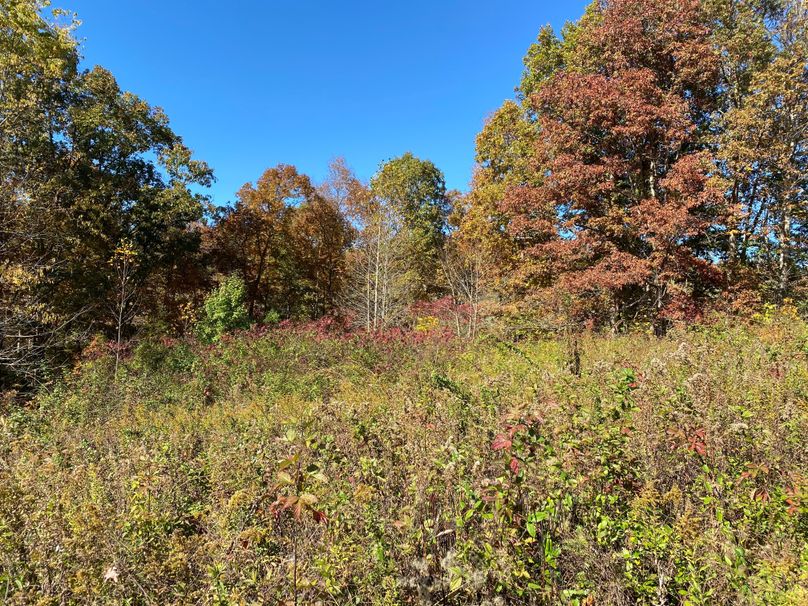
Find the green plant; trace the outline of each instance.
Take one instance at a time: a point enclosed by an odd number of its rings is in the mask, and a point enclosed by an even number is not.
[[[271,326],[277,325],[281,321],[281,315],[277,310],[271,309],[266,312],[263,321],[264,324]]]
[[[300,603],[391,605],[425,603],[459,606],[504,603],[574,606],[611,605],[803,604],[808,593],[808,470],[805,348],[808,326],[798,318],[776,315],[768,322],[697,327],[655,340],[643,335],[582,336],[580,377],[571,372],[563,340],[521,340],[517,349],[489,341],[445,346],[325,337],[299,329],[243,332],[209,347],[194,341],[142,341],[113,378],[114,352],[102,347],[54,385],[44,388],[32,406],[0,408],[0,595],[4,604],[200,604]]]
[[[203,307],[203,314],[197,325],[197,333],[200,339],[208,343],[216,342],[225,334],[234,330],[247,328],[249,324],[249,318],[245,304],[246,298],[246,289],[243,280],[235,275],[229,277],[206,297]]]

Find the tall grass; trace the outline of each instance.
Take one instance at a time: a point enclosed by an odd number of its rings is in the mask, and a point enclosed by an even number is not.
[[[192,343],[144,343],[114,376],[114,357],[93,355],[25,409],[8,407],[0,417],[0,603],[9,604],[785,604],[808,604],[808,326],[793,317],[766,317],[748,328],[720,323],[655,339],[642,335],[582,338],[580,376],[571,372],[566,344],[549,340],[512,345],[485,339],[473,344],[437,339],[330,337],[281,330],[240,335],[210,347]]]

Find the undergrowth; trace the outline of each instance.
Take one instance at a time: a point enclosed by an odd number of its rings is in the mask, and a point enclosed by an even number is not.
[[[25,407],[7,406],[0,417],[0,602],[7,604],[627,604],[808,604],[808,327],[795,318],[762,318],[753,326],[718,324],[677,332],[661,340],[643,335],[581,338],[579,374],[570,371],[566,344],[552,340],[507,344],[489,338],[470,344],[448,339],[331,337],[281,329],[226,338],[211,346],[190,342],[142,342],[114,377],[114,357],[93,352],[66,378]]]

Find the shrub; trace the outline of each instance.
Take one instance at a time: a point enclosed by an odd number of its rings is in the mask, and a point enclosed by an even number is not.
[[[279,324],[281,320],[281,317],[279,312],[273,309],[267,311],[264,317],[263,323],[269,326],[273,326]]]
[[[200,339],[208,343],[217,342],[224,334],[240,329],[246,329],[249,325],[249,319],[245,304],[246,293],[245,284],[239,276],[230,276],[212,292],[206,298],[203,308],[203,315],[197,325],[197,333]]]

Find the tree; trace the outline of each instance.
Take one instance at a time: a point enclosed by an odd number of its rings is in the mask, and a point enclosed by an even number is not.
[[[370,211],[372,195],[368,187],[359,179],[348,165],[344,158],[338,157],[330,162],[327,177],[318,188],[318,193],[340,211],[349,221],[359,224]]]
[[[805,211],[806,138],[808,134],[808,41],[806,8],[803,2],[768,2],[730,3],[717,1],[710,3],[717,41],[722,51],[722,111],[716,126],[719,161],[731,210],[723,252],[735,283],[747,284],[741,277],[751,275],[751,286],[759,286],[764,299],[781,302],[786,298],[795,296],[806,264]]]
[[[42,366],[43,359],[63,338],[60,329],[69,316],[58,314],[43,291],[56,263],[48,252],[51,229],[47,219],[51,205],[47,184],[54,178],[55,170],[45,160],[53,156],[49,133],[61,129],[60,106],[67,82],[76,77],[78,60],[75,44],[70,33],[71,28],[46,25],[38,13],[39,3],[3,1],[0,5],[0,387],[33,380]]]
[[[332,311],[345,278],[345,253],[352,239],[352,229],[342,212],[340,200],[326,198],[316,190],[310,179],[289,165],[279,165],[266,171],[256,184],[247,184],[239,191],[237,205],[223,213],[210,235],[218,269],[223,273],[237,272],[244,277],[247,288],[247,304],[250,317],[260,320],[270,313],[278,313],[285,317],[318,317]]]
[[[482,308],[486,294],[486,275],[490,260],[483,249],[464,239],[457,237],[449,240],[444,248],[441,260],[441,270],[454,305],[455,333],[474,339],[478,334]]]
[[[368,187],[363,184],[348,170],[336,165],[333,174],[338,176],[348,216],[357,230],[356,240],[348,255],[350,278],[342,304],[367,331],[378,331],[403,321],[407,307],[416,300],[421,300],[437,290],[440,256],[447,229],[449,198],[442,173],[430,162],[420,160],[408,153],[382,165]]]
[[[517,262],[518,244],[506,230],[508,219],[501,209],[501,203],[507,190],[513,187],[539,184],[540,178],[534,171],[530,160],[536,143],[537,129],[524,109],[518,102],[508,101],[487,120],[476,141],[476,158],[478,165],[473,177],[472,192],[454,207],[450,220],[456,229],[457,235],[461,240],[476,247],[486,258],[485,280],[488,286],[507,296],[521,297],[529,283],[520,270],[522,266]]]
[[[369,332],[375,332],[394,325],[403,319],[406,308],[413,300],[413,273],[407,269],[408,259],[401,216],[388,200],[374,196],[369,186],[358,179],[350,168],[341,160],[332,163],[329,177],[321,189],[332,203],[338,203],[345,211],[345,215],[352,228],[352,243],[346,254],[346,280],[339,302],[342,309],[360,326]]]
[[[704,237],[720,211],[721,195],[710,183],[710,159],[697,135],[709,115],[718,70],[707,28],[703,24],[698,2],[659,3],[637,0],[616,0],[604,3],[586,28],[576,30],[575,40],[578,68],[557,70],[529,101],[541,132],[532,161],[542,183],[509,188],[501,207],[508,216],[509,229],[533,262],[536,284],[558,286],[587,304],[580,312],[606,320],[614,328],[629,320],[648,319],[661,331],[669,319],[695,314],[716,277],[705,254]]]
[[[237,271],[244,277],[247,289],[247,306],[250,317],[260,319],[270,311],[277,311],[290,318],[298,301],[294,249],[289,237],[294,206],[310,202],[317,193],[308,176],[299,173],[295,167],[281,164],[266,171],[256,183],[244,185],[238,193],[238,200],[233,208],[226,211],[217,224],[214,236],[216,243],[219,269],[225,273]]]
[[[412,274],[408,269],[409,258],[407,253],[405,237],[395,212],[384,204],[378,204],[372,214],[366,217],[356,243],[349,256],[349,266],[351,270],[350,282],[343,299],[343,306],[352,313],[357,324],[370,332],[377,332],[395,325],[403,319],[406,308],[413,300],[414,280]]]
[[[56,188],[57,216],[62,218],[51,241],[60,242],[59,233],[64,235],[64,260],[58,272],[55,293],[63,306],[76,308],[88,301],[104,300],[110,279],[108,261],[120,241],[130,241],[139,258],[138,283],[144,283],[200,244],[198,234],[189,227],[205,213],[207,198],[190,190],[193,185],[208,186],[213,174],[204,163],[192,159],[191,152],[170,128],[165,114],[132,94],[120,91],[112,75],[102,68],[94,68],[71,83],[70,103],[65,109],[67,123],[55,150],[59,172],[49,186]]]
[[[137,269],[137,254],[129,242],[124,242],[116,249],[111,263],[115,269],[114,290],[114,297],[110,303],[110,309],[115,329],[115,374],[116,380],[123,350],[125,332],[136,313],[137,291],[135,280]]]
[[[536,281],[535,260],[523,253],[532,245],[527,233],[521,233],[517,239],[506,230],[509,220],[502,206],[506,193],[514,187],[539,187],[544,176],[533,160],[535,147],[540,134],[537,115],[530,101],[554,75],[568,65],[572,68],[581,62],[575,43],[578,33],[598,17],[594,3],[588,7],[586,13],[579,23],[569,23],[564,26],[560,40],[549,25],[541,28],[535,43],[530,46],[524,59],[524,70],[515,100],[508,100],[486,120],[485,126],[476,139],[476,168],[470,194],[464,201],[462,212],[456,213],[462,220],[455,219],[458,232],[484,250],[488,260],[487,281],[501,296],[520,301],[526,298],[539,285]]]
[[[114,271],[108,262],[120,241],[129,240],[139,256],[138,282],[145,282],[182,250],[191,249],[198,243],[188,226],[203,215],[205,198],[190,191],[190,184],[208,185],[213,176],[205,164],[191,159],[191,153],[169,126],[164,114],[130,93],[122,92],[110,73],[101,68],[80,71],[73,17],[57,10],[52,20],[45,19],[45,4],[31,0],[3,0],[0,4],[0,252],[0,310],[2,359],[9,381],[19,381],[22,365],[29,371],[42,365],[44,355],[58,355],[68,347],[67,334],[81,332],[96,323],[115,333],[102,302],[109,300]]]
[[[295,209],[292,217],[290,237],[293,244],[301,298],[310,317],[320,317],[334,310],[339,296],[343,289],[346,276],[346,253],[353,239],[353,231],[336,201],[328,200],[319,195],[316,195]]]
[[[545,26],[525,57],[525,70],[514,101],[507,101],[487,122],[477,141],[477,170],[458,229],[493,251],[497,291],[512,301],[547,313],[550,305],[574,323],[593,318],[616,326],[638,319],[654,321],[661,331],[670,319],[697,315],[721,287],[729,291],[728,301],[772,300],[800,297],[805,286],[804,151],[805,3],[789,0],[710,0],[664,3],[613,0],[592,3],[578,22],[566,25],[559,36]]]
[[[402,235],[406,230],[406,244],[409,267],[413,269],[417,280],[415,294],[416,298],[423,298],[434,291],[440,252],[446,234],[449,202],[443,173],[431,162],[418,159],[409,152],[383,164],[371,181],[370,188],[373,195],[398,216]]]

